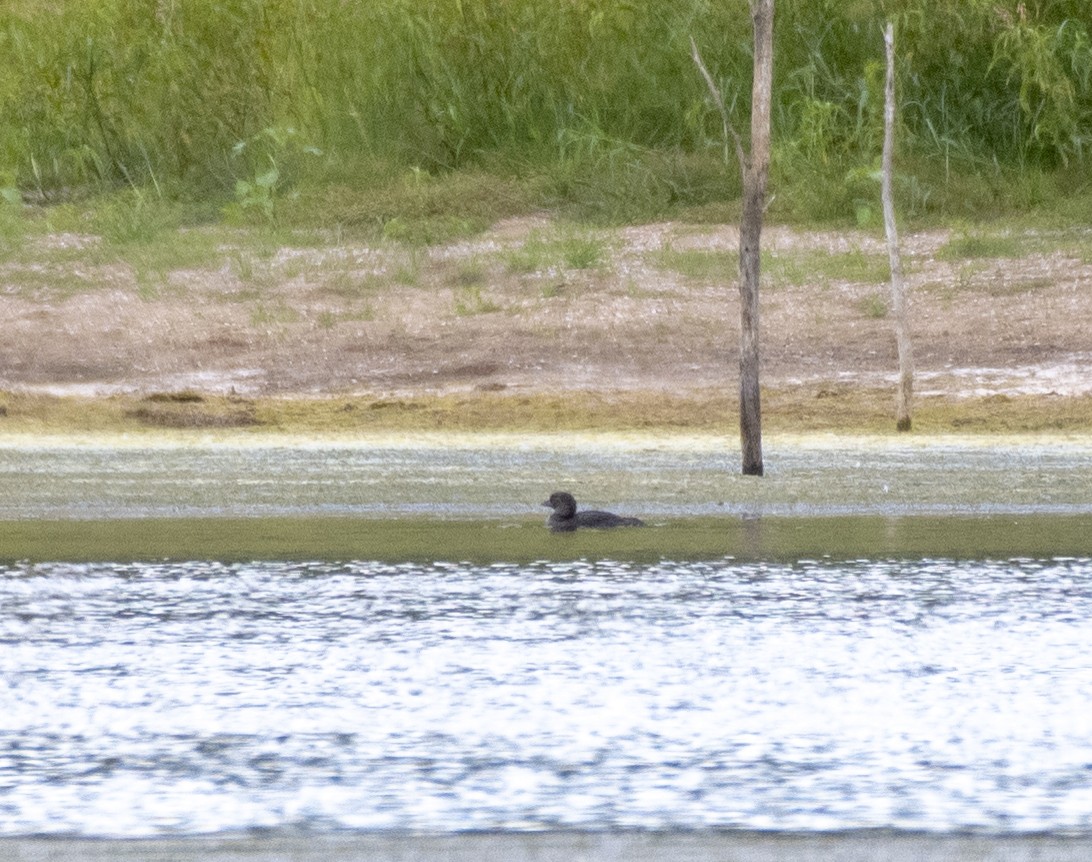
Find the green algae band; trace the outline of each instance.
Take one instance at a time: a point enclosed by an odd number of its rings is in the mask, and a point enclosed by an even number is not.
[[[0,522],[0,561],[117,561],[172,559],[264,560],[505,561],[608,559],[643,561],[723,558],[787,560],[810,558],[988,558],[1092,556],[1092,514],[1075,515],[917,516],[847,516],[843,517],[683,518],[652,522],[648,528],[552,534],[538,521],[474,521],[427,519],[367,519],[342,517],[117,519],[101,520],[24,520]]]

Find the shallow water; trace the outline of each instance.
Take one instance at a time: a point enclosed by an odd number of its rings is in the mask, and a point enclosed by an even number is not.
[[[895,561],[764,563],[543,563],[519,565],[333,563],[29,564],[0,567],[0,834],[184,835],[254,827],[303,827],[315,830],[719,827],[818,830],[877,826],[944,831],[977,828],[1007,832],[1092,828],[1092,558],[995,562]]]
[[[739,476],[738,443],[725,438],[530,434],[361,438],[350,442],[190,439],[73,441],[0,440],[0,519],[342,515],[363,517],[522,518],[541,514],[540,502],[559,487],[571,490],[582,504],[647,518],[723,515],[806,516],[864,514],[1068,514],[1092,512],[1092,444],[1087,439],[1035,441],[890,438],[767,440],[765,478]]]

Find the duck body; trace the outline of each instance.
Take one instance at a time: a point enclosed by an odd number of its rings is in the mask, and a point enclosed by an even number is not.
[[[571,532],[579,528],[606,529],[628,526],[644,526],[644,522],[637,518],[620,516],[609,512],[590,510],[578,512],[575,499],[572,495],[566,492],[554,492],[542,505],[553,509],[553,513],[548,517],[547,525],[552,532]]]

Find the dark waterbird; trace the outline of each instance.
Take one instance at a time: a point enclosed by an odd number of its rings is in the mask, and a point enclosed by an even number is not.
[[[554,510],[546,522],[552,532],[565,532],[574,531],[579,527],[602,529],[629,526],[644,526],[644,522],[634,517],[623,517],[612,513],[593,510],[577,512],[576,500],[569,492],[555,492],[542,504]]]

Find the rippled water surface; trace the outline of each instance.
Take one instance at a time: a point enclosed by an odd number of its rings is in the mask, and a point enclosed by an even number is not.
[[[188,834],[251,827],[302,826],[314,829],[425,829],[642,826],[825,829],[877,826],[947,830],[971,827],[1009,831],[1092,828],[1092,559],[1045,561],[744,564],[728,562],[644,565],[613,563],[506,565],[255,564],[51,565],[0,567],[0,835],[65,832],[92,835]]]

